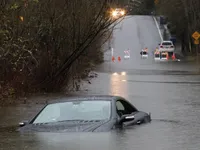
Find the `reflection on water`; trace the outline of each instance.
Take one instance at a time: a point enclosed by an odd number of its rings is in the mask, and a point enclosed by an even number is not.
[[[68,134],[60,133],[47,133],[25,134],[21,135],[16,133],[17,134],[8,134],[0,135],[1,139],[3,139],[1,142],[1,149],[18,150],[24,149],[31,150],[44,150],[42,149],[54,150],[56,149],[63,150],[67,149],[72,150],[86,150],[90,149],[101,150],[103,149],[108,150],[130,150],[134,149],[147,150],[170,150],[168,149],[176,150],[187,150],[189,149],[194,150],[198,150],[200,143],[199,144],[200,132],[191,132],[199,129],[199,126],[193,127],[193,129],[190,128],[185,124],[170,122],[152,122],[152,123],[140,126],[130,128],[125,130],[108,132],[98,133],[66,133]]]
[[[108,150],[131,150],[135,149],[146,150],[189,150],[199,150],[200,144],[199,142],[200,138],[200,100],[199,85],[195,84],[167,84],[168,80],[181,82],[192,81],[199,81],[200,77],[198,76],[178,76],[174,75],[166,76],[153,76],[147,75],[140,76],[122,72],[114,73],[113,74],[99,73],[99,77],[92,81],[92,85],[88,85],[89,92],[92,94],[107,94],[120,95],[126,98],[134,104],[139,109],[147,112],[151,112],[152,116],[152,123],[133,127],[126,130],[101,133],[45,133],[23,134],[8,132],[4,129],[0,130],[0,149],[19,150],[25,149],[30,150],[41,150],[45,149],[52,150],[56,149],[61,150],[69,149],[70,150],[86,150],[90,149],[101,150],[103,149]],[[1,116],[1,126],[11,125],[15,125],[22,120],[26,120],[32,117],[41,109],[42,105],[21,105],[17,107],[8,107],[1,108],[0,114]],[[162,81],[162,83],[152,82],[134,82],[134,80],[158,81]]]
[[[120,96],[118,95],[125,97],[127,94],[127,83],[125,82],[123,82],[127,80],[127,77],[126,72],[115,72],[111,75],[110,84],[110,93],[108,93],[112,95],[116,95]]]
[[[126,75],[126,72],[121,72],[121,75]]]
[[[0,150],[87,150],[91,149],[98,150],[182,150],[199,150],[200,146],[200,99],[199,84],[191,84],[191,82],[200,83],[200,75],[198,75],[199,65],[183,61],[174,63],[156,63],[150,58],[143,60],[138,57],[142,46],[148,46],[149,50],[155,48],[159,42],[160,38],[152,18],[147,16],[134,16],[124,23],[122,30],[115,32],[114,55],[119,56],[123,54],[124,49],[130,48],[132,54],[130,60],[121,60],[121,62],[110,62],[110,52],[107,53],[107,62],[100,65],[99,69],[104,73],[99,73],[98,79],[92,80],[92,84],[87,85],[90,94],[107,94],[120,95],[126,98],[130,101],[140,110],[152,113],[152,123],[133,127],[129,129],[120,131],[115,131],[104,133],[50,133],[20,134],[16,132],[9,132],[8,128],[1,128],[0,133]],[[15,107],[5,107],[0,109],[0,127],[17,125],[22,120],[26,120],[31,118],[41,109],[42,105],[22,105]],[[112,71],[116,73],[111,74]]]
[[[169,79],[184,82],[186,80],[195,79],[192,77],[183,78],[180,76],[156,76],[157,77],[149,76],[132,76],[127,73],[125,74],[120,72],[114,75],[99,73],[99,78],[92,81],[94,85],[88,85],[89,91],[92,94],[107,94],[122,95],[133,103],[138,109],[143,110],[152,114],[152,123],[133,127],[126,130],[101,133],[42,133],[28,134],[10,133],[5,131],[0,133],[0,149],[19,150],[24,149],[31,150],[42,149],[54,150],[56,149],[63,150],[67,149],[74,150],[78,149],[83,150],[93,149],[98,150],[133,150],[131,149],[150,150],[170,150],[168,149],[177,150],[199,150],[200,144],[199,142],[200,138],[200,101],[199,86],[190,84],[177,84],[155,83],[152,82],[148,83],[129,82],[130,79],[149,80],[160,80],[164,81]],[[30,106],[22,105],[21,106],[4,108],[1,112],[1,126],[7,124],[12,125],[16,124],[20,121],[29,119],[41,109],[41,105]],[[196,80],[199,80],[199,76]]]

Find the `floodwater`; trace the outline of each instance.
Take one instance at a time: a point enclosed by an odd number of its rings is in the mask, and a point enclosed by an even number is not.
[[[92,84],[84,84],[83,89],[89,89],[81,94],[110,94],[123,96],[133,103],[138,109],[147,112],[151,112],[152,118],[152,122],[148,124],[133,127],[125,130],[97,133],[48,133],[20,134],[14,131],[8,126],[13,126],[17,125],[19,121],[30,119],[42,108],[43,104],[34,104],[32,103],[9,107],[2,107],[0,110],[0,133],[0,149],[19,150],[42,150],[46,149],[51,150],[86,150],[90,149],[101,150],[134,150],[132,149],[147,150],[199,150],[200,144],[200,91],[200,75],[198,74],[199,68],[197,62],[187,62],[185,61],[165,63],[154,62],[151,56],[147,59],[140,59],[139,54],[142,47],[147,47],[152,51],[160,41],[159,35],[153,19],[147,16],[135,16],[124,20],[121,25],[123,27],[115,32],[113,41],[111,42],[114,49],[114,57],[120,56],[123,60],[113,62],[109,61],[111,56],[109,51],[105,55],[106,62],[97,68],[98,78],[91,79]],[[128,61],[123,59],[123,50],[130,49],[131,57]]]

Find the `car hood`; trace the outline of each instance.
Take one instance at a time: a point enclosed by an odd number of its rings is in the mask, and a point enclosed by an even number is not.
[[[109,121],[68,121],[64,122],[48,123],[47,123],[29,124],[25,126],[18,129],[18,131],[23,132],[92,132],[99,127],[100,127],[108,122]]]

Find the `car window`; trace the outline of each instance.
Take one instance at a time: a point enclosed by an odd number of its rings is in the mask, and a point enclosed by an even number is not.
[[[170,42],[163,42],[162,45],[167,46],[169,46],[173,44]]]
[[[124,112],[125,109],[121,102],[119,101],[117,101],[116,104],[117,110],[123,110]]]
[[[131,105],[127,102],[123,100],[119,100],[117,101],[116,102],[116,109],[119,116],[125,115],[126,114],[130,114],[138,110],[133,106]]]
[[[34,123],[46,123],[62,121],[77,120],[105,120],[110,119],[111,115],[111,102],[109,101],[98,101],[94,100],[96,101],[85,101],[67,102],[51,104],[47,105],[36,118],[33,122]]]

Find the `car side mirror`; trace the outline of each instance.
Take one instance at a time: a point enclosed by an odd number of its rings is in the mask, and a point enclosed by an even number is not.
[[[130,114],[126,115],[122,115],[118,123],[120,125],[125,122],[132,121],[135,119],[134,115],[128,115]]]
[[[19,123],[19,127],[22,127],[28,124],[28,121],[24,121]]]

